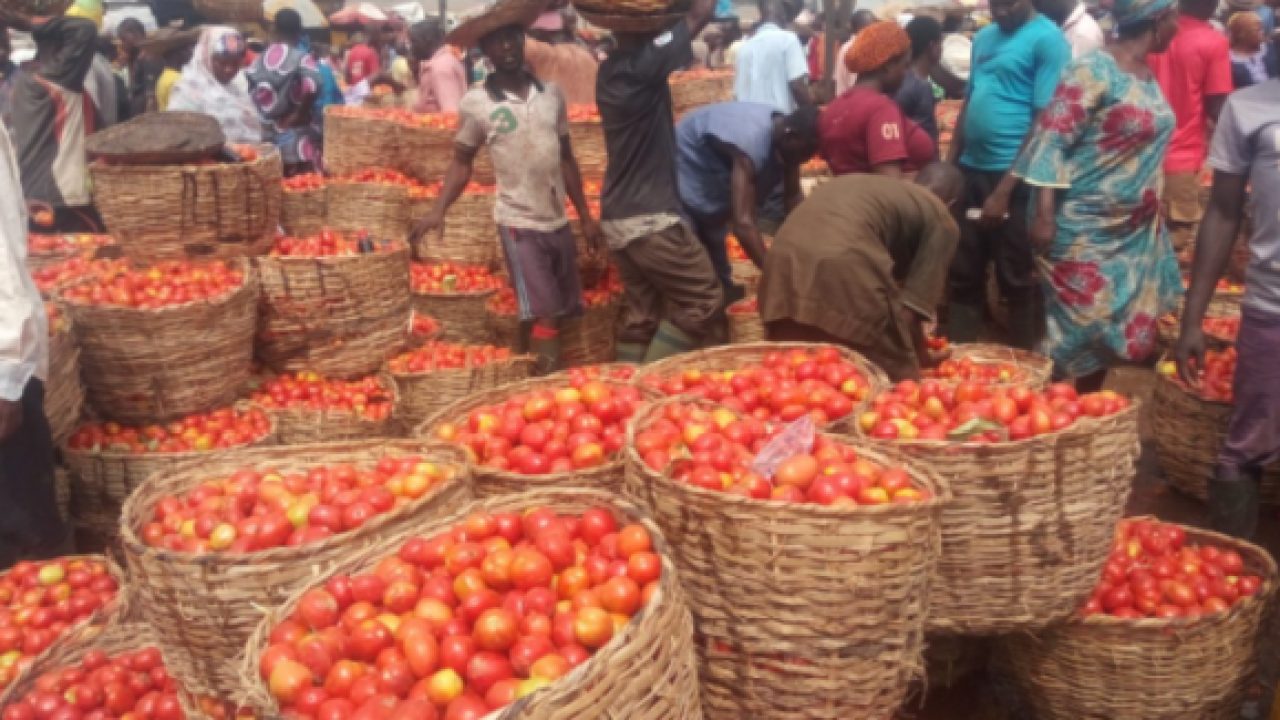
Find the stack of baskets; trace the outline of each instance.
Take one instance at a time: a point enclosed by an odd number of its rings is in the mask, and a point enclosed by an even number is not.
[[[294,236],[303,237],[317,234],[326,226],[328,202],[327,187],[323,177],[318,175],[316,181],[303,187],[285,187],[283,191],[280,222],[286,233]]]

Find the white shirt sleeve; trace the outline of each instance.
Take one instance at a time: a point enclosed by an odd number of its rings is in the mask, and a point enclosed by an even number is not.
[[[785,60],[788,81],[792,81],[808,75],[808,65],[806,55],[798,37],[793,33],[788,33],[790,37],[785,54]]]
[[[48,354],[47,323],[43,302],[26,266],[27,216],[15,155],[7,130],[0,124],[0,239],[4,240],[0,253],[0,399],[14,401],[21,399],[25,387],[32,377],[44,378],[47,374]]]

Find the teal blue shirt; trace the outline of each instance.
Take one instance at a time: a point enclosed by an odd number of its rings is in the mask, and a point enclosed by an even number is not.
[[[1063,70],[1072,59],[1070,47],[1058,26],[1038,12],[1011,35],[994,23],[982,29],[973,39],[969,96],[964,122],[964,149],[961,159],[963,165],[983,171],[1007,171],[1012,165],[1037,113],[1048,105],[1053,96]]]

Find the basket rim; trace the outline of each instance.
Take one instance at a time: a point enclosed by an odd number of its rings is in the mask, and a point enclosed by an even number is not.
[[[536,361],[535,355],[527,354],[520,354],[474,367],[450,368],[440,368],[432,371],[397,373],[389,369],[389,364],[386,373],[397,380],[401,378],[408,379],[420,379],[447,372],[465,372],[484,369],[500,365],[511,366],[518,364],[528,364],[532,366]],[[415,352],[422,348],[414,348],[403,352],[401,356]],[[481,345],[462,343],[463,346],[482,347]],[[424,345],[434,342],[436,340],[428,340]]]
[[[1203,397],[1200,393],[1190,390],[1173,378],[1157,373],[1157,391],[1162,390],[1176,392],[1193,400],[1200,403],[1211,406],[1216,406],[1220,408],[1234,408],[1234,403],[1221,400],[1214,400]]]
[[[394,238],[386,242],[387,247],[371,253],[358,253],[350,255],[276,255],[268,254],[251,258],[255,264],[277,262],[283,264],[294,264],[313,263],[328,264],[356,260],[378,260],[390,258],[400,254],[408,254],[411,250],[406,241]]]
[[[232,452],[270,446],[267,442],[275,437],[278,429],[275,419],[267,409],[256,403],[240,400],[230,407],[246,413],[254,409],[261,411],[266,417],[269,424],[268,432],[248,443],[228,448],[197,451],[132,453],[115,450],[104,450],[98,451],[72,448],[68,445],[70,437],[59,446],[64,455],[126,461],[149,460],[178,460],[187,458],[210,457],[225,455]],[[81,427],[82,423],[76,426],[76,431]]]
[[[219,170],[234,167],[254,167],[272,162],[283,162],[278,149],[273,145],[262,143],[243,143],[259,150],[259,156],[253,160],[233,162],[225,162],[213,164],[189,163],[159,164],[133,164],[109,163],[102,160],[94,160],[88,164],[91,169],[97,171],[105,170],[144,174],[169,171],[174,169],[191,170]]]
[[[845,360],[854,360],[867,377],[870,391],[881,391],[889,385],[888,377],[880,367],[860,353],[847,347],[831,343],[767,341],[717,346],[671,356],[655,362],[639,366],[633,380],[638,384],[643,384],[646,379],[668,375],[676,369],[689,362],[724,356],[729,359],[736,355],[755,352],[766,354],[772,352],[783,353],[798,349],[808,351],[830,348],[835,349]],[[874,396],[869,392],[868,399]]]
[[[242,293],[255,291],[258,284],[248,257],[212,258],[211,260],[237,266],[243,272],[241,284],[216,297],[192,300],[183,303],[154,308],[142,308],[117,305],[107,305],[92,303],[80,303],[66,298],[63,294],[71,288],[96,282],[99,278],[85,277],[71,279],[55,287],[53,291],[55,298],[71,313],[81,313],[85,314],[122,312],[127,313],[139,313],[152,318],[165,314],[183,312],[197,308],[224,306],[239,298]],[[131,261],[132,269],[145,269],[149,264]]]
[[[423,456],[433,452],[455,456],[442,461],[453,465],[460,472],[428,493],[401,507],[374,517],[363,525],[341,532],[311,543],[235,553],[214,552],[196,553],[152,547],[142,542],[129,516],[144,514],[147,509],[139,507],[139,491],[155,482],[162,472],[153,473],[133,490],[120,509],[120,541],[125,550],[137,556],[152,557],[164,562],[184,562],[204,565],[221,563],[258,562],[278,562],[304,556],[334,547],[348,540],[351,533],[362,531],[377,532],[388,522],[410,516],[443,493],[461,484],[465,486],[469,482],[470,466],[461,450],[445,444],[424,439],[407,438],[379,439],[273,446],[258,448],[258,455],[297,454],[327,450],[338,451],[345,447],[364,446],[371,448],[394,449],[401,445],[419,447]],[[202,467],[193,463],[163,473],[169,477],[198,482],[197,477],[208,477]],[[238,467],[261,467],[277,464],[281,461],[250,457]],[[308,460],[306,465],[337,461]]]
[[[450,293],[446,292],[437,293],[422,291],[413,288],[411,282],[411,287],[410,294],[415,296],[439,298],[477,299],[483,297],[487,297],[498,292],[498,288],[469,292],[454,292]]]
[[[400,402],[400,396],[393,375],[385,369],[385,361],[383,367],[374,372],[365,374],[352,379],[333,377],[318,373],[322,377],[327,380],[336,380],[344,382],[353,382],[369,378],[373,378],[379,381],[391,396],[390,402],[393,408]],[[282,414],[290,414],[320,417],[338,417],[355,416],[354,412],[346,410],[336,410],[325,408],[317,412],[304,408],[288,406],[277,408],[254,403],[269,415]],[[387,422],[390,418],[382,420],[374,420],[357,417],[357,422],[376,424]],[[296,375],[292,371],[282,373],[274,373],[266,379],[270,380],[276,377]]]

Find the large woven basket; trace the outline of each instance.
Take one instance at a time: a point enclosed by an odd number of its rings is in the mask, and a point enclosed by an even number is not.
[[[561,366],[572,367],[610,362],[616,357],[615,340],[620,304],[616,298],[604,303],[585,307],[581,316],[565,321],[561,329]],[[498,312],[490,303],[487,322],[491,339],[494,344],[518,350],[520,323],[515,315]]]
[[[391,247],[371,253],[336,257],[266,257],[255,260],[262,292],[256,349],[261,360],[279,372],[311,370],[330,377],[349,378],[368,374],[379,368],[388,356],[395,354],[406,345],[411,311],[409,289],[409,253],[407,245],[397,240]]]
[[[1035,388],[1041,388],[1048,384],[1052,376],[1053,363],[1050,358],[1028,351],[994,343],[967,343],[952,345],[951,358],[955,360],[969,360],[976,364],[997,364],[1004,363],[1014,366],[1023,374],[1007,383],[995,383],[1007,385],[1015,384]]]
[[[435,318],[443,324],[445,330],[444,337],[454,342],[474,344],[487,344],[491,342],[492,336],[486,307],[491,297],[495,296],[496,290],[487,290],[475,293],[426,293],[414,292],[412,296],[413,307],[416,312]]]
[[[192,165],[108,165],[97,161],[90,166],[94,190],[94,202],[108,228],[126,255],[148,261],[163,257],[208,256],[230,257],[260,255],[269,248],[280,221],[282,161],[278,151],[264,147],[259,158],[251,162]]]
[[[1220,450],[1225,441],[1233,410],[1229,403],[1206,400],[1180,386],[1171,378],[1158,374],[1153,396],[1152,431],[1159,468],[1166,481],[1179,492],[1202,501],[1208,498],[1208,482],[1213,476]],[[1274,505],[1280,504],[1280,464],[1274,464],[1265,469],[1260,489],[1263,502]]]
[[[61,442],[71,434],[80,419],[84,398],[84,391],[80,377],[79,351],[76,346],[72,328],[68,325],[49,337],[49,361],[44,408],[54,442]]]
[[[450,261],[473,264],[491,264],[499,259],[499,237],[494,215],[495,194],[491,193],[478,193],[468,192],[460,196],[448,209],[442,232],[422,238],[415,246],[415,257],[421,261],[430,262]],[[425,213],[423,206],[427,203],[425,199],[414,208],[416,212]]]
[[[81,353],[82,374],[89,402],[101,416],[130,424],[161,422],[231,404],[239,396],[250,377],[259,285],[247,261],[239,260],[245,278],[241,286],[220,298],[149,310],[100,305],[66,304]]]
[[[324,158],[326,170],[335,177],[348,175],[369,167],[395,167],[398,156],[404,152],[396,147],[399,125],[389,119],[352,113],[350,108],[330,105],[326,108],[324,122],[325,153]]]
[[[662,557],[662,573],[656,593],[617,635],[569,675],[485,717],[489,720],[552,720],[602,718],[634,720],[700,720],[703,716],[698,700],[697,673],[692,645],[692,625],[684,593],[677,578],[669,544],[665,542],[658,527],[636,507],[607,493],[583,490],[546,489],[474,502],[452,517],[436,518],[400,532],[388,532],[378,545],[348,558],[315,580],[315,585],[336,574],[367,572],[382,558],[394,554],[411,535],[429,537],[456,526],[475,513],[519,512],[536,507],[547,507],[559,512],[578,513],[594,507],[610,507],[628,521],[644,524],[653,538],[653,551]],[[280,717],[280,710],[257,670],[272,627],[294,610],[304,591],[299,591],[266,617],[248,640],[242,665],[243,682],[254,705],[267,717]]]
[[[633,382],[642,387],[649,386],[658,379],[690,369],[712,372],[737,370],[748,364],[760,363],[767,354],[775,352],[786,352],[797,349],[812,351],[820,348],[835,347],[843,359],[853,364],[868,381],[869,389],[863,403],[855,403],[855,409],[847,416],[829,424],[825,429],[830,432],[842,432],[853,428],[862,408],[870,399],[890,386],[889,379],[883,371],[861,355],[845,347],[811,343],[783,342],[760,342],[725,346],[685,353],[639,367]]]
[[[936,441],[875,442],[878,447],[891,447],[933,468],[951,484],[954,500],[942,517],[942,553],[930,600],[929,631],[976,636],[1045,628],[1072,615],[1091,592],[1111,549],[1113,528],[1123,513],[1135,475],[1140,446],[1138,431],[1139,404],[1135,401],[1124,411],[1107,418],[1082,418],[1062,432],[1011,442],[989,444]]]
[[[696,71],[673,74],[669,80],[672,99],[673,111],[677,118],[693,110],[706,105],[732,101],[734,97],[734,88],[735,76],[732,70],[710,72]]]
[[[305,190],[283,190],[280,223],[287,234],[299,237],[305,237],[317,234],[326,227],[328,210],[327,187]]]
[[[385,440],[260,449],[209,461],[192,463],[150,477],[129,499],[122,511],[121,538],[141,616],[154,627],[165,629],[159,642],[173,670],[195,693],[236,700],[242,691],[236,660],[265,610],[275,606],[341,562],[397,533],[415,533],[425,520],[453,513],[470,498],[466,466],[461,454],[449,447],[408,440]],[[400,508],[373,518],[358,528],[305,546],[276,548],[252,553],[208,553],[199,555],[148,547],[138,537],[162,497],[183,495],[205,481],[244,468],[275,468],[288,473],[331,463],[373,463],[385,456],[413,454],[453,465],[457,476],[446,484]]]
[[[519,356],[492,362],[479,367],[438,370],[418,373],[391,374],[395,381],[399,398],[396,407],[396,418],[403,428],[413,429],[445,407],[478,392],[493,389],[512,382],[528,379],[533,369],[533,358],[529,356]]]
[[[407,187],[386,183],[376,183],[333,181],[328,185],[328,203],[327,220],[328,226],[337,231],[350,234],[366,231],[372,237],[379,240],[407,241],[409,226],[409,195]]]
[[[1262,618],[1275,589],[1276,564],[1265,550],[1234,538],[1186,527],[1186,542],[1233,548],[1241,554],[1249,572],[1265,578],[1260,592],[1235,604],[1227,611],[1197,618],[1128,620],[1100,614],[1073,620],[1037,635],[1015,634],[1001,640],[997,656],[1021,688],[1039,720],[1141,720],[1239,720],[1246,689],[1255,676]]]
[[[583,177],[605,177],[608,160],[602,123],[597,121],[573,121],[569,123],[569,133],[575,158]]]
[[[397,434],[394,416],[399,399],[396,383],[388,373],[378,373],[379,384],[388,390],[392,398],[392,411],[387,418],[378,420],[365,418],[351,412],[332,410],[314,410],[299,407],[271,408],[266,412],[274,419],[278,440],[283,445],[296,445],[365,438],[391,437]]]
[[[650,469],[635,449],[635,433],[668,404],[687,400],[676,398],[653,403],[641,409],[628,428],[625,495],[647,508],[667,537],[693,612],[701,664],[703,708],[709,718],[888,719],[905,700],[910,683],[922,674],[927,599],[940,546],[938,520],[951,495],[944,481],[925,465],[859,446],[858,455],[876,463],[904,465],[915,484],[934,496],[919,504],[845,508],[749,499],[683,484]]]
[[[393,162],[401,171],[425,184],[435,183],[442,180],[455,156],[456,138],[456,129],[432,127],[420,125],[409,125],[399,127],[398,138],[399,151]],[[472,165],[471,181],[491,186],[496,180],[489,151],[485,145],[475,154]]]
[[[621,492],[623,485],[624,459],[621,453],[599,467],[571,472],[528,475],[476,465],[472,470],[473,489],[477,497],[485,498],[531,490],[568,488],[575,489],[599,489],[615,493]],[[464,421],[471,411],[484,405],[500,403],[513,395],[546,389],[556,389],[570,386],[565,377],[547,377],[516,382],[473,394],[437,412],[416,428],[414,436],[426,439],[437,439],[440,426]],[[621,387],[630,383],[601,380],[606,386]]]

